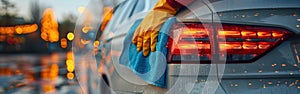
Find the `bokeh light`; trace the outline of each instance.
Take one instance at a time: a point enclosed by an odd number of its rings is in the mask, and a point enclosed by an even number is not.
[[[85,9],[86,8],[81,6],[80,7],[79,6],[77,10],[79,13],[83,13]]]
[[[66,38],[62,38],[60,44],[62,48],[67,48],[68,44],[67,43],[67,39]]]
[[[70,81],[71,80],[75,77],[74,73],[67,73],[67,77]]]
[[[72,41],[74,38],[74,33],[70,32],[67,34],[67,36],[68,40]]]
[[[55,16],[54,11],[50,8],[46,8],[48,9],[45,9],[42,20],[41,21],[41,26],[42,24],[41,30],[42,34],[41,32],[41,38],[46,41],[55,42],[57,42],[59,39],[58,24],[58,23]]]

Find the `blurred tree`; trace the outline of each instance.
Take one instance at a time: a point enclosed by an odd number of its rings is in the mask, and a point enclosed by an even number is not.
[[[31,5],[30,9],[32,20],[36,23],[40,23],[40,19],[42,18],[42,14],[45,9],[48,8],[49,8],[49,6],[42,4],[39,3],[39,0],[34,0],[32,1],[30,7]]]
[[[39,29],[37,30],[38,31],[29,35],[31,37],[27,39],[27,43],[26,44],[30,46],[31,49],[40,49],[37,51],[43,52],[47,52],[48,50],[48,44],[44,41],[42,40],[40,36],[41,32],[40,28],[41,26],[40,21],[43,15],[42,15],[44,10],[49,6],[42,4],[39,3],[39,0],[34,0],[30,1],[30,8],[29,13],[31,18],[31,22],[38,24]]]
[[[67,34],[70,32],[74,32],[76,22],[77,18],[77,16],[73,14],[67,14],[63,16],[63,21],[59,24],[60,38],[60,39],[62,38],[66,38]]]
[[[3,13],[5,14],[3,15],[13,15],[15,14],[11,11],[15,10],[15,4],[10,2],[7,0],[1,0],[1,7],[0,8],[2,9],[0,9],[2,12]]]
[[[67,38],[67,34],[70,32],[74,33],[74,31],[76,23],[78,17],[76,15],[72,14],[66,14],[63,16],[63,20],[59,23],[59,28],[58,28],[60,33],[59,36],[60,39]],[[70,41],[68,41],[68,45],[67,49],[64,50],[66,51],[70,50],[72,46],[72,42]]]
[[[0,9],[2,16],[0,19],[0,25],[2,26],[13,25],[15,22],[16,17],[17,13],[17,10],[14,3],[9,2],[9,0],[1,0],[1,4]]]

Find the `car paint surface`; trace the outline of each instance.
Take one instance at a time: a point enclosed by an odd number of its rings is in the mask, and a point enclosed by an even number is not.
[[[211,77],[210,81],[215,81],[211,84],[218,84],[218,79],[222,79],[221,85],[211,91],[217,94],[222,93],[243,93],[248,90],[251,93],[255,93],[259,92],[264,93],[271,93],[277,90],[282,93],[290,92],[292,93],[299,92],[299,85],[298,81],[299,77],[299,64],[294,50],[300,49],[293,46],[300,43],[300,39],[296,34],[300,34],[300,28],[296,26],[300,24],[300,22],[296,20],[299,19],[300,11],[300,1],[296,0],[287,1],[283,0],[277,0],[273,2],[256,0],[221,0],[213,2],[198,1],[187,7],[187,9],[177,14],[177,22],[205,22],[218,24],[227,23],[253,25],[277,27],[286,29],[295,34],[282,43],[254,62],[248,63],[243,62],[236,64],[168,64],[168,88],[164,91],[172,91],[178,93],[198,93],[203,90],[205,82],[208,82],[208,77]],[[142,1],[138,0],[127,0],[121,8],[119,7],[115,12],[115,16],[108,25],[104,32],[102,44],[100,50],[106,58],[101,58],[104,62],[103,67],[109,71],[104,74],[110,77],[111,88],[116,92],[145,93],[150,93],[153,87],[140,79],[127,68],[119,64],[119,59],[121,52],[123,49],[125,35],[135,22],[144,18],[151,9],[155,3],[155,1],[146,0]],[[131,6],[138,2],[142,2],[145,4],[142,10],[132,15],[124,10],[132,10],[140,7]],[[187,88],[184,87],[191,87],[191,89]]]

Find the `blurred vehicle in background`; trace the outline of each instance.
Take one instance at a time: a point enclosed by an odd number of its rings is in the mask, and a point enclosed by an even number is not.
[[[298,0],[292,0],[288,1],[282,0],[271,1],[251,0],[211,0],[205,1],[199,0],[181,9],[174,18],[169,18],[167,27],[163,27],[170,31],[170,38],[167,40],[159,40],[168,42],[167,67],[167,80],[168,85],[166,89],[154,87],[148,83],[142,80],[127,68],[119,64],[120,56],[125,48],[124,41],[129,30],[133,29],[139,20],[143,19],[152,8],[157,0],[126,0],[114,8],[113,14],[112,18],[104,30],[102,37],[100,38],[99,57],[101,79],[105,79],[101,86],[109,86],[113,92],[120,93],[160,93],[165,92],[182,94],[189,93],[197,93],[206,92],[204,89],[210,88],[210,93],[222,94],[223,93],[227,94],[254,93],[281,94],[285,93],[296,94],[300,92],[300,86],[299,82],[300,74],[299,46],[300,22],[300,5]]]

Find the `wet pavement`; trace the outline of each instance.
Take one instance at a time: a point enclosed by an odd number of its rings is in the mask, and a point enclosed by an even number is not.
[[[72,65],[67,65],[70,64],[70,58],[73,55],[69,52],[67,53],[38,54],[4,54],[0,55],[0,93],[11,94],[29,94],[46,93],[71,94],[75,94],[79,92],[80,88],[79,84],[78,84],[74,73],[74,62],[71,62]]]

